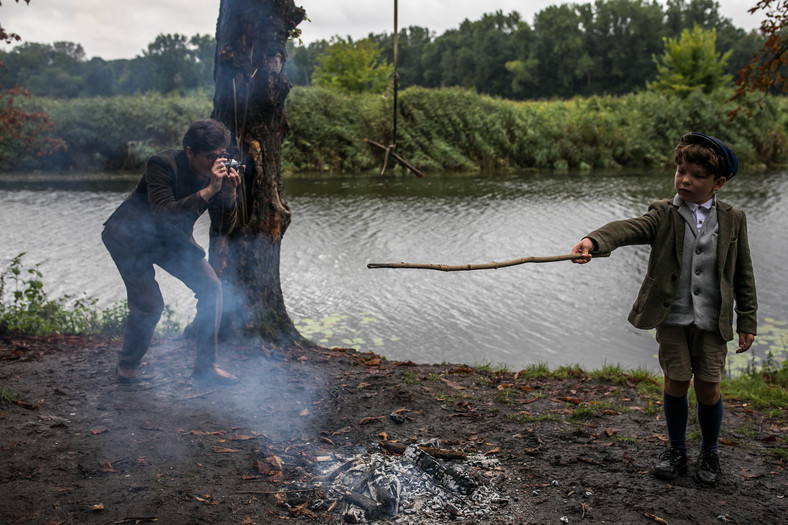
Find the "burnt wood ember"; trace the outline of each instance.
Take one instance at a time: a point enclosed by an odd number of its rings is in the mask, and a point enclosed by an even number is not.
[[[323,477],[327,484],[323,490],[344,502],[339,510],[342,521],[349,523],[363,523],[369,520],[389,520],[399,523],[424,523],[436,519],[450,519],[454,521],[472,520],[487,515],[494,505],[506,505],[508,501],[498,495],[493,485],[505,477],[497,459],[481,456],[466,456],[462,453],[462,459],[440,461],[425,450],[445,450],[435,447],[411,445],[404,447],[402,454],[396,456],[377,453],[367,453],[345,462]]]

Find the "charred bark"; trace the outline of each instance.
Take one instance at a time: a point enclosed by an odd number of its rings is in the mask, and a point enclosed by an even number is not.
[[[247,166],[239,190],[239,217],[235,230],[227,237],[211,235],[210,260],[224,284],[224,311],[221,337],[256,336],[278,344],[284,344],[301,339],[286,310],[280,283],[280,255],[281,241],[290,223],[291,211],[286,199],[281,176],[281,145],[289,130],[289,122],[284,105],[291,87],[284,74],[285,44],[305,15],[304,9],[295,6],[294,0],[222,0],[216,31],[217,48],[214,73],[215,91],[212,117],[225,123],[234,134],[235,140],[232,153]]]

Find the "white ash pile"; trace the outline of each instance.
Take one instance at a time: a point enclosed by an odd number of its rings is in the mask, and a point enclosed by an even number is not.
[[[444,461],[424,450],[440,450],[435,446],[409,445],[400,456],[376,452],[351,459],[338,469],[340,473],[328,473],[327,478],[334,480],[323,488],[327,493],[337,497],[340,507],[334,509],[345,523],[368,523],[378,521],[401,524],[426,524],[432,521],[444,523],[448,520],[473,522],[490,513],[494,508],[505,506],[509,502],[497,493],[494,487],[505,478],[499,460],[485,456],[470,456]]]

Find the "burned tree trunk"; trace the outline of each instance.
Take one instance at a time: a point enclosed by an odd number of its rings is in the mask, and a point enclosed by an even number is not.
[[[217,46],[214,74],[215,91],[212,117],[225,123],[235,135],[234,156],[247,165],[239,191],[239,220],[235,230],[227,237],[211,236],[210,259],[223,283],[224,293],[223,337],[237,337],[241,332],[280,344],[301,339],[285,308],[280,281],[280,253],[281,241],[290,223],[291,213],[284,192],[281,174],[281,145],[290,128],[284,105],[291,86],[284,75],[285,43],[305,16],[303,9],[296,7],[293,0],[221,0],[216,34]]]

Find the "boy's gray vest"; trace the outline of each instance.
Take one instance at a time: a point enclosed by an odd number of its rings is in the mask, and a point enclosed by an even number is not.
[[[681,272],[674,301],[663,324],[677,326],[686,326],[692,324],[703,331],[716,331],[718,326],[719,309],[718,311],[719,297],[717,270],[717,255],[718,225],[715,200],[700,231],[697,230],[695,217],[689,207],[676,196],[674,202],[685,223],[685,231],[682,254]]]

